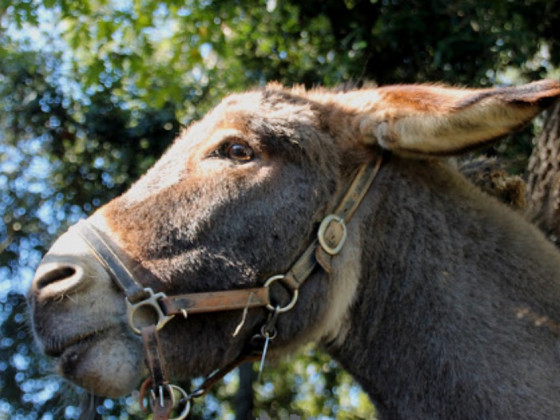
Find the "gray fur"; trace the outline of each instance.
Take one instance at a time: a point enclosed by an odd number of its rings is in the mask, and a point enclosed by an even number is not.
[[[500,203],[476,190],[459,174],[445,165],[393,158],[384,168],[365,206],[371,209],[363,221],[365,258],[359,296],[351,310],[351,328],[343,345],[327,348],[362,385],[376,403],[383,419],[557,419],[560,408],[560,368],[558,331],[526,315],[529,311],[552,320],[560,320],[560,266],[557,250],[533,227]]]

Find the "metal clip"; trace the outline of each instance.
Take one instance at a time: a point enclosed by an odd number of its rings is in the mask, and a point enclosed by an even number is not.
[[[258,376],[257,381],[260,381],[266,358],[269,346],[269,342],[275,339],[277,335],[276,323],[280,312],[280,307],[276,307],[274,312],[270,313],[268,318],[265,324],[261,328],[260,337],[265,339],[262,352],[258,372]]]
[[[143,307],[148,307],[153,309],[157,316],[156,328],[158,331],[169,321],[175,316],[173,315],[165,315],[158,301],[166,297],[165,293],[161,292],[155,294],[151,288],[146,288],[144,289],[149,295],[149,297],[137,303],[132,304],[128,299],[126,299],[127,309],[127,316],[129,325],[134,332],[139,335],[141,334],[141,328],[137,327],[134,322],[135,320],[135,316],[138,310]]]

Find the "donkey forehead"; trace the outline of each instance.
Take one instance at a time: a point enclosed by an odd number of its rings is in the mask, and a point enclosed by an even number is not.
[[[264,90],[241,94],[231,95],[223,100],[203,121],[203,125],[209,125],[217,129],[235,129],[247,134],[260,134],[271,135],[270,131],[295,135],[301,130],[305,131],[309,128],[316,128],[318,123],[317,105],[303,97],[294,95],[284,91],[276,90]]]

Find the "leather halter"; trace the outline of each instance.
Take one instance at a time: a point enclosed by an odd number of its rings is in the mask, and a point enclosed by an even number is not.
[[[358,208],[374,180],[383,160],[382,156],[377,156],[375,160],[362,165],[338,206],[322,220],[316,237],[286,273],[273,276],[267,279],[262,287],[246,289],[184,294],[169,296],[162,292],[156,293],[151,289],[143,287],[135,278],[159,280],[154,275],[128,256],[107,236],[86,220],[79,221],[73,228],[84,240],[95,257],[103,266],[126,297],[128,323],[133,332],[143,337],[147,364],[152,376],[142,385],[141,398],[148,386],[152,387],[152,407],[155,419],[168,419],[171,411],[176,406],[175,393],[182,395],[183,410],[177,419],[184,419],[188,414],[192,398],[204,395],[216,382],[240,364],[257,359],[260,352],[251,351],[223,367],[206,379],[204,383],[189,395],[184,390],[168,381],[167,370],[159,342],[158,332],[177,314],[185,318],[189,315],[222,311],[244,310],[244,315],[249,308],[265,307],[270,312],[269,319],[261,330],[261,338],[272,339],[269,334],[279,314],[291,310],[297,301],[299,289],[319,265],[326,273],[331,273],[331,259],[341,251],[347,236],[346,226]],[[278,305],[272,301],[269,290],[278,281],[291,292],[291,299],[286,305]],[[137,325],[137,314],[147,309],[152,310],[158,320],[150,325]]]

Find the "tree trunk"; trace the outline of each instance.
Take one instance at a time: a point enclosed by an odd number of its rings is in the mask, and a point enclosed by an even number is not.
[[[253,418],[252,414],[254,397],[253,383],[255,378],[253,367],[253,363],[246,363],[239,367],[239,387],[235,399],[235,420],[249,420]]]
[[[527,191],[528,203],[527,212],[529,220],[541,228],[545,233],[556,245],[560,247],[560,101],[547,113],[542,133],[538,138],[529,161]]]

